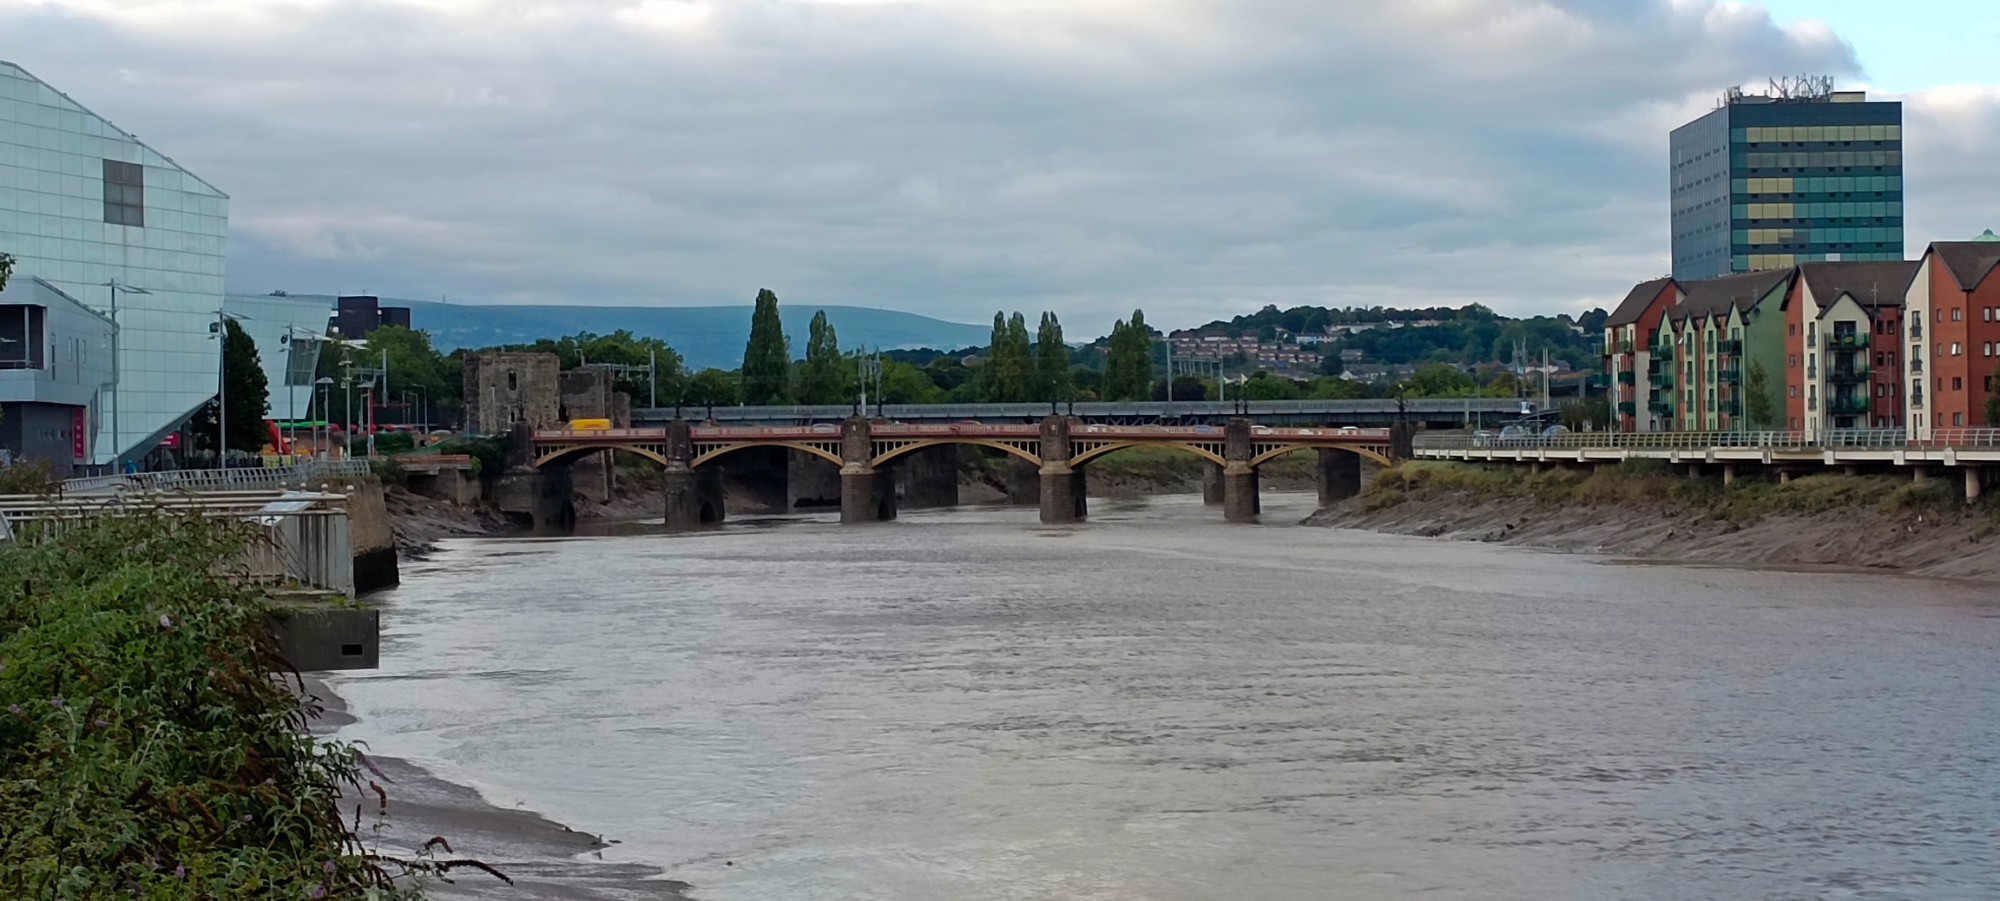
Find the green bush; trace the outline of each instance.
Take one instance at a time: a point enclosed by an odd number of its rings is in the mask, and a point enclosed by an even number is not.
[[[449,455],[467,455],[473,459],[473,475],[496,475],[505,471],[506,463],[505,437],[483,437],[477,438],[455,437],[444,440],[433,446],[435,453]]]
[[[139,514],[74,523],[55,541],[27,526],[18,543],[0,548],[0,897],[197,899],[409,897],[363,849],[340,814],[341,787],[354,785],[362,758],[351,745],[315,739],[304,731],[311,708],[269,674],[287,668],[275,655],[265,598],[226,573],[251,538],[240,528],[185,516]]]
[[[28,460],[0,468],[0,495],[16,494],[25,495],[45,494],[53,490],[59,482],[53,470],[44,460]]]
[[[391,454],[408,452],[414,449],[416,445],[415,438],[411,434],[403,432],[382,432],[375,435],[375,448],[378,453]]]

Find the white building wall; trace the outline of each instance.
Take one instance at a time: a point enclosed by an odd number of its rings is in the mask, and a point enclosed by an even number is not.
[[[209,328],[223,302],[228,200],[224,194],[15,65],[0,60],[0,251],[16,257],[16,277],[41,277],[92,308],[109,313],[113,306],[107,281],[151,291],[117,298],[118,385],[109,403],[99,403],[91,452],[96,464],[111,463],[123,449],[140,455],[216,392],[220,342],[210,338]],[[107,223],[105,160],[143,166],[144,226]]]
[[[1905,298],[1905,312],[1902,325],[1904,406],[1910,437],[1927,440],[1932,437],[1932,417],[1930,412],[1936,402],[1934,392],[1928,390],[1935,365],[1928,348],[1931,340],[1933,322],[1931,290],[1932,267],[1938,265],[1936,255],[1926,252]],[[1914,326],[1921,326],[1922,337],[1911,337]],[[1925,398],[1923,405],[1919,406],[1915,400],[1919,392]]]

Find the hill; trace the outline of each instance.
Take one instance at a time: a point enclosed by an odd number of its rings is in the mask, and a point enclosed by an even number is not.
[[[752,306],[636,307],[534,305],[467,305],[384,298],[382,305],[411,307],[412,326],[428,332],[438,351],[530,343],[541,338],[554,338],[585,331],[604,334],[623,329],[641,337],[660,337],[681,354],[690,368],[738,368],[749,331]],[[844,348],[951,348],[983,346],[990,337],[990,326],[951,322],[911,313],[860,307],[797,305],[781,305],[782,318],[794,355],[803,355],[808,323],[815,312],[824,308]]]

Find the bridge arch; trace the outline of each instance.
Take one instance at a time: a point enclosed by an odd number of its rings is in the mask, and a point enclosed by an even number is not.
[[[1339,450],[1349,452],[1386,467],[1394,464],[1384,453],[1363,446],[1349,445],[1288,444],[1268,449],[1256,455],[1248,463],[1254,469],[1278,457],[1298,451],[1307,450]]]
[[[1041,466],[1044,462],[1039,456],[1000,440],[964,437],[947,437],[920,440],[890,450],[874,458],[870,466],[880,467],[906,454],[932,447],[954,445],[980,446],[997,449],[1037,467]]]
[[[1151,441],[1143,440],[1117,441],[1089,448],[1073,455],[1069,461],[1071,466],[1081,466],[1100,457],[1125,449],[1139,447],[1154,447],[1169,448],[1190,453],[1216,465],[1226,465],[1226,459],[1219,453],[1187,442],[1164,440]]]
[[[777,447],[800,451],[831,463],[837,467],[845,463],[838,454],[808,442],[768,440],[770,441],[747,440],[740,442],[735,442],[698,453],[690,463],[690,469],[699,469],[700,467],[737,451],[759,447]]]
[[[565,464],[591,453],[607,450],[631,453],[664,466],[669,462],[665,456],[654,450],[641,446],[625,444],[596,443],[567,446],[540,456],[534,462],[534,466],[539,469],[550,465]]]

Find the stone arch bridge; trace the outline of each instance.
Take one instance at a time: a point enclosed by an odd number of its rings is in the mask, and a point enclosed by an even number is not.
[[[732,453],[752,448],[780,448],[819,458],[839,468],[842,522],[878,521],[895,517],[895,488],[889,470],[898,460],[934,448],[968,445],[992,448],[1036,466],[1040,482],[1040,515],[1045,524],[1081,521],[1088,511],[1082,468],[1099,457],[1132,447],[1170,448],[1195,455],[1213,464],[1205,487],[1212,501],[1219,499],[1229,522],[1254,522],[1258,514],[1258,467],[1276,457],[1303,449],[1319,452],[1317,472],[1322,504],[1358,493],[1363,460],[1385,465],[1409,455],[1408,429],[1312,428],[1266,428],[1238,418],[1220,426],[1138,426],[1092,425],[1053,415],[1037,425],[975,423],[905,424],[854,417],[838,425],[779,427],[734,427],[695,425],[680,419],[663,429],[541,430],[532,434],[535,467],[552,467],[607,450],[622,450],[653,460],[665,468],[666,518],[669,527],[690,527],[723,519],[719,479],[702,477],[717,471],[713,464]]]

